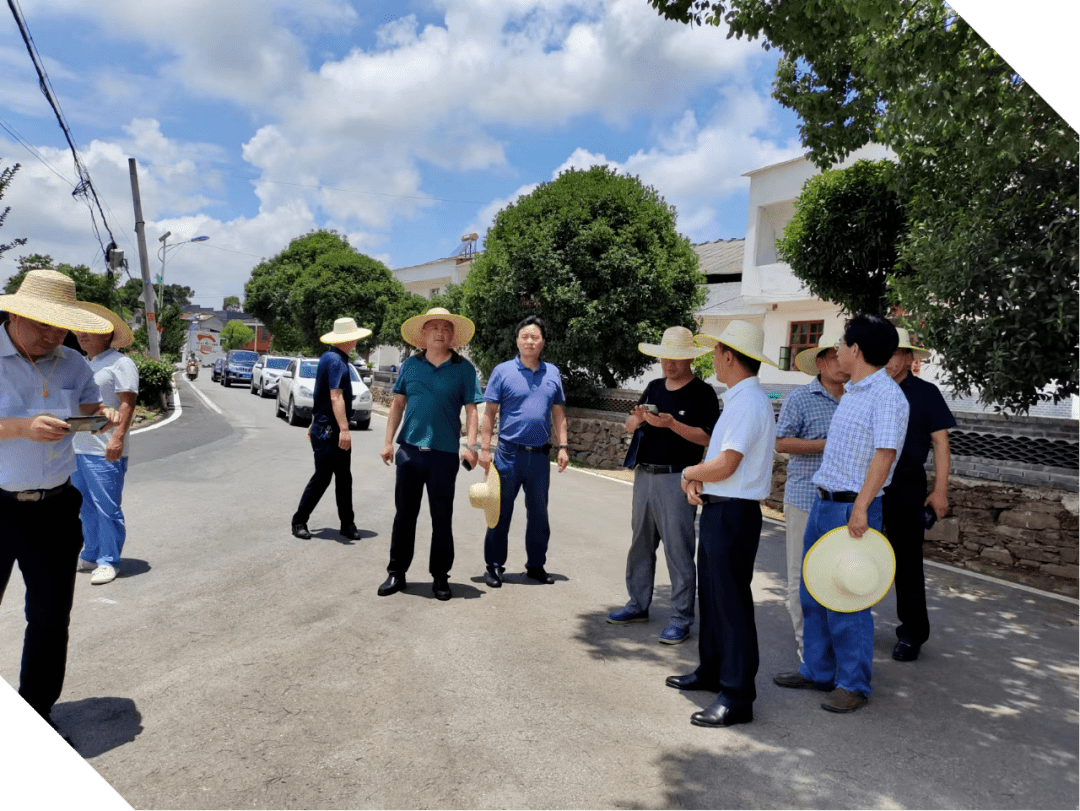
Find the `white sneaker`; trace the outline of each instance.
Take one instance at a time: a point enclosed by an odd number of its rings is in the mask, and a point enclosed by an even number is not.
[[[89,561],[79,557],[76,571],[84,573],[94,571],[97,567],[96,561]]]
[[[93,570],[90,581],[92,585],[96,585],[105,584],[113,581],[117,576],[118,572],[116,568],[107,564],[103,564]]]

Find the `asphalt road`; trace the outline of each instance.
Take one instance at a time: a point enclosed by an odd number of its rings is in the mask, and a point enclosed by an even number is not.
[[[604,623],[605,613],[622,604],[631,489],[627,484],[573,469],[552,477],[551,587],[528,583],[524,576],[523,505],[513,523],[507,585],[496,591],[482,584],[483,516],[468,506],[467,487],[480,473],[459,474],[454,526],[458,548],[449,603],[432,599],[426,563],[430,523],[423,513],[408,592],[377,598],[387,563],[394,475],[377,457],[386,423],[378,414],[368,432],[354,432],[354,487],[357,521],[368,537],[353,543],[339,537],[331,491],[311,518],[312,540],[293,539],[288,522],[313,464],[304,431],[273,417],[274,405],[239,387],[223,390],[203,374],[195,384],[223,413],[210,409],[181,381],[182,417],[135,437],[124,500],[129,531],[123,577],[103,587],[78,577],[65,690],[53,716],[93,768],[135,808],[593,807],[608,808],[848,807],[1077,808],[1077,604],[935,567],[928,571],[933,637],[916,663],[893,662],[893,595],[878,605],[873,694],[867,707],[848,717],[823,712],[818,693],[777,689],[769,677],[796,664],[795,646],[783,601],[783,528],[767,522],[754,581],[761,659],[754,723],[724,731],[693,727],[688,717],[713,696],[681,693],[664,686],[664,677],[696,666],[696,635],[680,647],[659,646],[670,588],[661,560],[653,622],[620,628]],[[23,629],[21,578],[15,572],[0,610],[0,676],[16,686]]]

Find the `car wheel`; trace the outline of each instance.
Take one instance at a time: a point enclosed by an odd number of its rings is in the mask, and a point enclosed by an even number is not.
[[[299,425],[300,422],[295,410],[294,401],[291,396],[289,402],[287,409],[286,417],[288,424],[294,426]]]
[[[227,374],[223,374],[221,380],[221,385],[224,387],[229,387],[229,379]]]
[[[265,388],[265,381],[261,380],[258,391],[260,398],[264,398],[267,396]]]
[[[253,395],[257,394],[257,390],[253,378],[250,384],[250,393]]]
[[[361,431],[369,429],[371,420],[370,416],[368,418],[361,421],[356,421],[356,429]]]

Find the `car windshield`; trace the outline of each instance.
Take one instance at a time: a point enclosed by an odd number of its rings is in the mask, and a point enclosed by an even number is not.
[[[256,352],[248,351],[235,351],[229,355],[229,362],[242,363],[249,363],[253,364],[257,361],[259,356]]]
[[[299,377],[306,378],[314,378],[316,374],[318,363],[318,361],[304,361],[301,363]]]
[[[290,362],[290,358],[273,358],[268,360],[266,364],[267,368],[274,369],[286,369]]]
[[[357,370],[351,364],[349,368],[350,370],[350,374],[352,382],[359,382],[360,380]]]

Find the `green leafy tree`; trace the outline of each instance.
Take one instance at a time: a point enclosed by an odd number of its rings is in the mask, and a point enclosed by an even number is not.
[[[598,387],[611,388],[644,372],[653,361],[636,350],[640,341],[658,342],[667,326],[695,327],[694,313],[705,297],[704,277],[697,270],[698,260],[688,241],[675,230],[676,213],[653,188],[603,165],[586,170],[570,170],[500,212],[486,238],[484,252],[475,260],[464,285],[463,310],[478,326],[469,350],[486,377],[497,363],[516,356],[513,328],[524,317],[533,313],[544,319],[549,337],[543,356],[561,368],[571,393]]]
[[[128,317],[137,310],[144,310],[144,303],[138,299],[143,291],[143,280],[133,278],[126,281],[117,291],[117,304],[123,308],[123,314]],[[174,305],[181,307],[189,305],[194,294],[194,290],[186,285],[170,284],[163,287],[161,296],[164,308]]]
[[[2,199],[7,187],[12,182],[21,165],[17,163],[10,167],[6,167],[0,171],[0,199]],[[25,245],[27,241],[25,238],[17,238],[8,243],[0,243],[0,258],[7,251],[15,247]],[[10,206],[4,208],[0,213],[0,226],[1,228],[10,210]]]
[[[161,328],[159,332],[159,349],[162,359],[172,363],[181,357],[186,347],[189,327],[189,322],[181,318],[181,306],[177,304],[170,304],[158,316],[157,322]],[[148,337],[145,323],[133,332],[133,345],[136,350],[148,351]]]
[[[397,301],[406,295],[406,290],[385,265],[357,251],[341,236],[331,231],[319,230],[293,240],[281,253],[255,267],[245,287],[245,308],[265,323],[272,334],[278,351],[293,350],[313,354],[324,348],[318,337],[332,330],[334,321],[340,317],[354,317],[359,325],[373,330],[373,335],[358,344],[357,351],[364,352],[393,337],[385,321],[387,314]]]
[[[70,265],[66,263],[56,264],[50,255],[31,254],[18,259],[18,271],[6,281],[4,291],[9,294],[17,291],[28,271],[36,269],[51,269],[65,274],[75,282],[77,299],[99,304],[115,309],[118,303],[115,287],[115,279],[111,279],[105,274],[95,273],[84,265]]]
[[[239,320],[231,320],[223,328],[220,335],[220,344],[223,350],[228,351],[234,349],[239,349],[244,347],[254,339],[254,331]]]
[[[777,244],[779,257],[791,266],[793,273],[819,298],[837,303],[850,313],[866,312],[886,314],[890,309],[889,278],[912,273],[910,267],[898,266],[898,244],[906,229],[904,210],[891,180],[895,166],[891,161],[859,161],[847,169],[827,171],[808,180],[796,202],[794,215]]]
[[[757,38],[782,52],[773,96],[800,116],[802,140],[815,164],[825,169],[860,146],[872,142],[888,145],[897,156],[896,190],[905,207],[909,227],[898,244],[898,263],[915,271],[890,285],[891,297],[927,346],[938,350],[948,384],[959,390],[977,389],[983,401],[1021,412],[1048,394],[1056,399],[1078,393],[1078,337],[1080,333],[1077,172],[1080,165],[1080,138],[968,24],[940,0],[786,0],[782,4],[765,0],[648,0],[664,17],[702,24],[727,24],[730,36]]]
[[[229,312],[242,312],[242,306],[239,297],[235,296],[229,296],[224,298],[223,303],[223,309]]]

